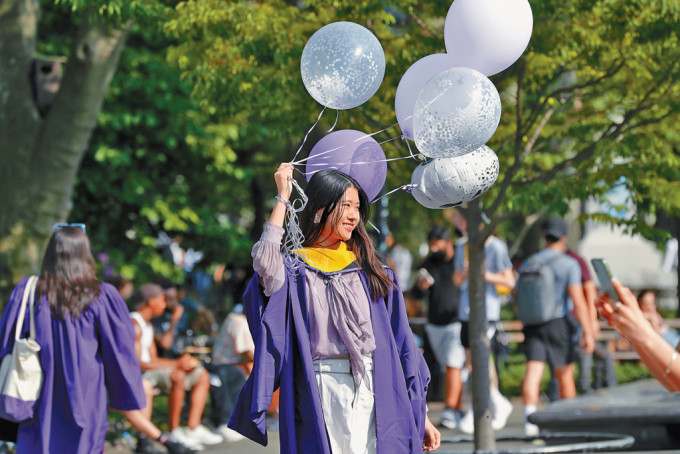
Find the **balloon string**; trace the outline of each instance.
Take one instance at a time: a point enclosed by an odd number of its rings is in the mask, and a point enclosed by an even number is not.
[[[378,143],[381,145],[385,143],[400,139],[401,138],[403,138],[403,136],[396,136]]]
[[[317,158],[328,154],[346,147],[351,145],[346,144],[317,154],[313,156],[309,156],[305,158],[295,161],[298,153],[297,152],[295,156],[291,162],[292,165],[297,165],[301,164],[309,159],[313,157]],[[356,139],[351,142],[352,143],[368,138],[386,131],[398,125],[398,122],[392,125],[383,129],[370,134],[366,134]],[[398,136],[387,141],[393,140],[402,136]]]
[[[340,110],[336,109],[336,117],[335,121],[333,125],[327,132],[329,132],[333,131],[338,122],[339,118],[339,111]]]
[[[401,156],[394,158],[388,158],[376,160],[368,161],[354,161],[350,163],[353,165],[360,165],[394,161],[399,160],[407,159],[411,159],[411,156]],[[350,164],[349,162],[326,162],[320,163],[307,163],[308,166],[321,166],[325,167],[334,166],[342,166]],[[305,172],[300,172],[303,174]]]
[[[406,142],[408,150],[409,150],[410,156],[411,157],[415,159],[419,159],[417,155],[414,155],[409,142],[408,138],[404,135],[400,137]],[[420,156],[422,156],[421,154]]]
[[[412,192],[414,188],[418,186],[417,184],[405,184],[394,189],[375,199],[370,203],[373,204],[381,199],[395,192],[403,189],[410,193]]]
[[[302,142],[295,154],[292,160],[294,162],[296,158],[302,149],[309,135],[319,122],[322,117],[322,116],[326,109],[325,105],[324,107],[321,111],[316,121],[312,126],[307,132],[304,137]]]
[[[312,170],[305,172],[300,172],[306,177],[312,175],[317,172],[327,169],[333,169],[337,170],[342,167],[348,165],[348,162],[333,163],[329,163],[325,162],[323,163],[317,163],[307,164],[307,166],[321,166],[323,167],[317,170]],[[372,161],[368,161],[352,162],[351,166],[360,165],[374,164],[376,163],[396,161],[396,160],[411,159],[411,156],[405,156],[403,157],[391,158],[387,159]]]
[[[290,275],[297,275],[299,271],[298,267],[302,264],[305,258],[310,259],[303,246],[305,239],[301,229],[298,213],[304,209],[308,202],[308,197],[298,184],[295,179],[290,179],[292,185],[299,194],[301,198],[296,198],[290,202],[286,211],[286,232],[283,243],[282,251],[284,260],[285,267]]]
[[[393,128],[399,125],[399,123],[396,123],[392,125],[385,128],[381,130],[367,135],[367,136],[371,137],[370,136],[376,135],[383,132]],[[358,138],[357,140],[359,140]]]

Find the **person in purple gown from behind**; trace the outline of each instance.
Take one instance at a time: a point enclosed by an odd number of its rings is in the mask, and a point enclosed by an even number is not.
[[[159,429],[142,417],[140,410],[146,406],[146,402],[139,363],[134,350],[134,330],[126,304],[117,289],[110,284],[99,282],[95,275],[93,258],[83,224],[57,224],[48,243],[36,289],[34,314],[36,327],[36,340],[41,347],[40,358],[44,380],[33,418],[20,423],[17,436],[17,452],[36,454],[60,453],[81,454],[101,453],[104,449],[107,426],[108,406],[122,411],[134,427],[161,442],[168,441]],[[0,359],[12,351],[17,318],[23,293],[28,281],[28,277],[21,280],[14,290],[0,321]],[[192,451],[171,444],[167,450],[172,453]],[[30,326],[26,322],[21,337],[26,337]]]

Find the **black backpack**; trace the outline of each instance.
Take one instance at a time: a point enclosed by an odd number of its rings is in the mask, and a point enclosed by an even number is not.
[[[525,326],[541,324],[560,317],[562,308],[556,306],[558,300],[555,288],[555,275],[549,265],[563,255],[558,254],[548,260],[540,259],[535,255],[529,258],[521,268],[517,282],[515,299],[517,307],[518,318]]]

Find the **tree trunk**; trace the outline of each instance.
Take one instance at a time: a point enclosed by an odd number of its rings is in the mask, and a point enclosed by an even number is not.
[[[37,0],[4,0],[0,6],[0,211],[0,281],[0,289],[13,286],[12,265],[23,251],[14,249],[14,245],[9,236],[13,229],[15,235],[20,234],[21,226],[14,227],[14,220],[25,203],[26,194],[25,190],[31,153],[35,143],[35,133],[39,126],[39,117],[37,109],[33,101],[29,77],[32,59],[34,55],[39,8]],[[0,296],[4,302],[7,295],[0,290]]]
[[[489,368],[490,344],[486,334],[487,328],[487,319],[485,299],[484,262],[484,244],[487,236],[480,227],[482,223],[481,214],[481,199],[477,198],[468,204],[467,225],[469,256],[469,291],[470,313],[469,327],[472,362],[472,370],[471,381],[474,415],[474,423],[475,431],[474,438],[476,450],[495,450],[494,432],[491,426],[492,414],[490,406],[490,391]]]
[[[8,8],[0,7],[0,75],[11,75],[6,86],[0,84],[0,158],[3,163],[3,177],[0,181],[0,210],[3,214],[0,228],[0,294],[5,293],[23,275],[37,272],[45,243],[51,232],[52,223],[65,220],[72,206],[71,199],[77,171],[86,150],[108,87],[115,72],[130,24],[114,27],[106,24],[94,13],[84,19],[73,42],[59,91],[46,117],[40,123],[28,80],[30,64],[35,50],[35,31],[38,13],[37,2],[26,0],[12,0]],[[14,117],[13,123],[8,124],[2,119]],[[9,86],[12,100],[5,100]]]

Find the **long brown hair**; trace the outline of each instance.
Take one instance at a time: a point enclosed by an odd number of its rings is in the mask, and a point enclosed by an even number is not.
[[[370,217],[370,205],[366,194],[357,182],[350,176],[336,170],[323,170],[314,174],[307,185],[305,192],[310,198],[300,217],[300,226],[305,239],[302,246],[309,247],[316,243],[322,233],[326,221],[330,218],[333,225],[337,224],[342,216],[343,211],[341,203],[348,188],[352,187],[356,188],[359,194],[360,208],[360,220],[347,244],[348,248],[354,252],[361,267],[366,273],[369,279],[369,285],[373,299],[387,296],[393,283],[389,278],[384,268],[378,259],[372,242],[364,226]],[[323,209],[319,223],[314,223],[313,219],[319,209]]]
[[[73,317],[78,317],[99,297],[100,287],[95,272],[95,263],[91,253],[89,241],[84,231],[77,227],[69,226],[63,226],[58,228],[53,232],[46,249],[42,264],[39,285],[39,295],[46,295],[53,315],[62,319],[69,313]]]

